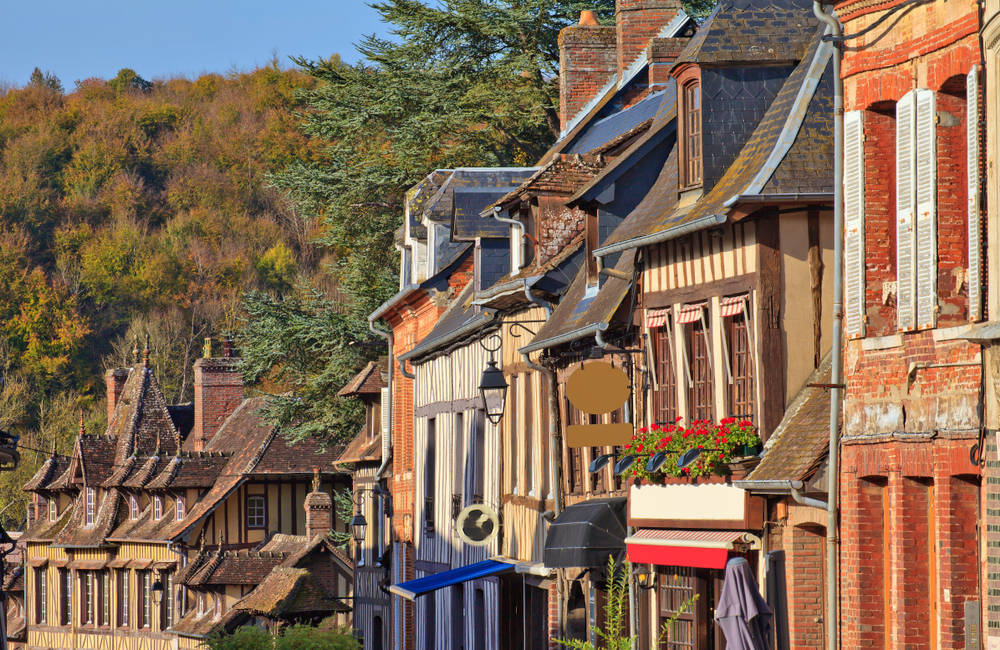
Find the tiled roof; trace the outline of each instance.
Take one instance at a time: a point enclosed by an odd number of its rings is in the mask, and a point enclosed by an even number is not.
[[[287,559],[288,555],[282,552],[243,550],[229,551],[216,549],[215,551],[200,551],[196,568],[175,577],[178,581],[190,587],[213,585],[260,584],[271,571]]]
[[[73,515],[74,505],[66,507],[55,522],[50,522],[46,513],[39,513],[42,515],[37,517],[33,525],[24,532],[22,540],[35,542],[50,541],[54,540],[57,536],[69,522]]]
[[[62,476],[66,473],[69,468],[71,458],[62,456],[55,456],[48,459],[42,464],[31,479],[25,484],[23,489],[27,491],[37,491],[47,489]]]
[[[382,438],[381,434],[376,434],[373,438],[369,439],[366,431],[361,431],[344,450],[335,463],[336,467],[343,464],[352,463],[378,461],[381,459],[381,442]]]
[[[175,456],[161,466],[161,471],[145,485],[147,489],[187,488],[210,488],[214,483],[231,457],[232,453],[214,452],[183,452],[180,456]]]
[[[563,299],[530,342],[530,347],[534,347],[590,325],[609,323],[627,295],[631,286],[630,282],[612,277],[603,280],[603,286],[591,297],[586,296],[587,273],[585,267],[580,269],[574,282]],[[634,265],[635,249],[623,253],[616,266],[617,271],[631,273]]]
[[[199,616],[197,607],[195,607],[177,623],[168,629],[178,635],[199,638],[206,638],[218,633],[231,631],[249,616],[242,610],[231,609],[220,617],[215,619],[213,608],[207,608],[205,612]]]
[[[130,455],[150,456],[159,446],[162,453],[173,455],[181,442],[180,434],[173,422],[164,399],[152,370],[141,365],[132,369],[124,385],[113,416],[108,427],[108,433],[117,438],[116,463],[123,463]]]
[[[784,62],[801,60],[819,23],[812,12],[812,3],[807,0],[725,0],[719,4],[706,20],[674,63],[674,67],[686,63],[697,63],[703,65],[733,65],[742,62]]]
[[[123,506],[123,515],[115,529],[107,534],[108,541],[118,542],[127,541],[164,540],[166,530],[173,527],[176,521],[175,509],[173,505],[164,504],[161,518],[157,520],[153,519],[152,500],[135,521],[127,517],[127,508]]]
[[[80,493],[75,500],[71,518],[67,524],[54,539],[54,545],[58,546],[79,547],[95,547],[103,545],[106,537],[116,525],[121,515],[123,500],[120,492],[116,489],[110,489],[105,491],[97,508],[95,523],[89,527],[85,525],[84,493]]]
[[[339,396],[346,397],[363,394],[379,394],[382,388],[386,387],[386,383],[382,378],[382,374],[388,372],[388,357],[382,357],[376,362],[370,362],[338,392]]]
[[[97,436],[89,435],[82,435],[77,437],[77,452],[87,486],[99,486],[112,474],[117,440],[113,436],[101,435]]]
[[[806,386],[801,389],[785,412],[783,418],[765,444],[765,452],[762,460],[747,477],[748,481],[762,480],[777,481],[799,481],[808,479],[821,465],[828,452],[830,416],[830,400],[828,390]],[[830,383],[832,355],[828,353],[820,365],[807,380],[806,384]]]
[[[602,156],[585,156],[581,154],[557,154],[552,160],[535,172],[517,188],[494,202],[484,207],[483,212],[495,206],[504,206],[518,199],[526,198],[538,193],[558,193],[571,195],[600,173],[607,162]],[[494,222],[493,217],[481,217]]]
[[[824,30],[820,29],[815,32],[810,49],[783,86],[762,120],[736,158],[713,188],[692,206],[676,210],[677,178],[677,163],[676,152],[671,154],[652,189],[637,207],[603,244],[602,248],[626,243],[634,239],[677,228],[716,215],[724,218],[730,210],[725,204],[737,195],[757,192],[751,185],[767,170],[769,162],[780,163],[771,159],[773,153],[780,150],[780,138],[788,125],[795,126],[795,118],[791,111],[815,63],[828,65],[830,51],[827,47],[819,48]]]
[[[254,550],[279,553],[284,553],[290,555],[297,553],[304,547],[309,544],[309,539],[304,535],[293,535],[277,533],[272,533],[259,545]]]
[[[27,640],[26,635],[26,619],[22,616],[13,616],[13,608],[7,613],[7,636],[8,640],[25,642]]]
[[[23,581],[24,570],[22,566],[15,565],[6,572],[3,579],[3,583],[2,587],[4,592],[18,592],[24,590],[24,579]]]

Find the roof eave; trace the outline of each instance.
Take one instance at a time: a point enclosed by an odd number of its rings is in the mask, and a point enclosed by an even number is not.
[[[670,240],[691,232],[719,225],[725,222],[729,216],[725,214],[712,214],[694,221],[648,235],[638,237],[597,249],[592,253],[597,257],[601,257],[633,248],[637,248]]]
[[[559,336],[531,343],[517,350],[522,353],[531,353],[546,348],[555,347],[576,340],[594,335],[599,332],[603,332],[607,330],[609,326],[607,323],[594,323]]]

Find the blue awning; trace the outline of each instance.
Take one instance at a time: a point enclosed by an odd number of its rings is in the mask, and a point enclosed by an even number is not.
[[[389,587],[390,592],[413,601],[418,596],[467,581],[516,570],[516,563],[491,559],[398,584]]]

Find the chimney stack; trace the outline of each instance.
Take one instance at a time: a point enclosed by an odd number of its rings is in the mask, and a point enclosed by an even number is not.
[[[194,425],[191,433],[194,451],[203,451],[211,439],[229,416],[233,413],[243,400],[243,384],[242,377],[237,368],[240,360],[232,355],[232,347],[224,345],[224,350],[229,354],[225,357],[210,357],[197,360],[194,365]],[[206,352],[211,350],[210,342],[206,339]]]
[[[312,540],[315,536],[329,533],[333,526],[333,518],[332,499],[328,494],[320,490],[320,479],[317,471],[313,483],[313,491],[306,495],[305,501],[306,533],[307,539]]]
[[[559,33],[560,65],[560,128],[565,131],[571,121],[613,78],[616,72],[615,27],[598,25],[593,11],[583,11],[578,25],[566,27]]]
[[[129,375],[129,369],[125,368],[115,368],[107,371],[105,376],[106,382],[107,408],[108,424],[113,420],[115,409]]]
[[[651,40],[658,36],[662,29],[675,19],[682,10],[680,0],[616,0],[617,73],[619,81],[638,59],[643,59]]]
[[[670,67],[690,41],[690,37],[679,37],[675,38],[655,38],[651,40],[645,54],[649,65],[649,83],[650,87],[666,85],[671,76]]]

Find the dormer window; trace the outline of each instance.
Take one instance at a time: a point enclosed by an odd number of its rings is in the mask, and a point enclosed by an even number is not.
[[[177,521],[181,521],[184,519],[185,511],[185,503],[183,497],[178,496],[175,501],[176,519]]]
[[[139,517],[139,506],[137,498],[133,494],[129,499],[130,515],[130,520],[137,520]]]
[[[162,519],[163,506],[162,505],[162,498],[159,496],[155,496],[153,500],[153,516],[154,520],[158,520]]]
[[[48,516],[50,522],[55,522],[58,517],[58,497],[53,497],[48,500]]]
[[[697,188],[703,184],[702,112],[702,99],[700,85],[700,70],[696,67],[688,67],[677,75],[677,82],[679,90],[678,117],[679,166],[681,190]]]
[[[95,523],[96,515],[96,489],[88,487],[86,490],[86,525],[90,526]]]

